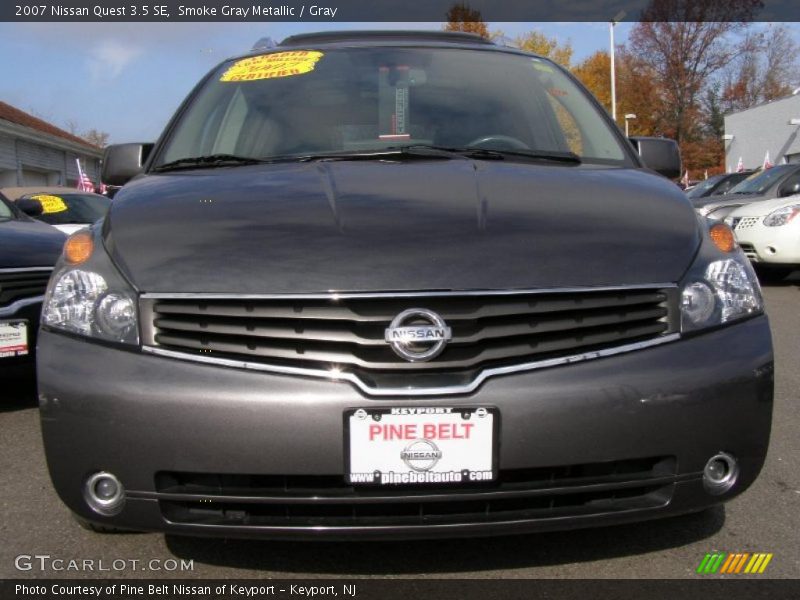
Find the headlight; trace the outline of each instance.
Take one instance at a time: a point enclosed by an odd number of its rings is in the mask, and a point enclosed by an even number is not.
[[[720,229],[726,226],[718,222],[710,228],[717,229],[715,237],[710,232],[694,265],[686,277],[681,296],[681,330],[686,332],[725,324],[763,311],[763,301],[758,281],[752,267],[747,259],[738,248],[723,249],[729,247],[721,242]]]
[[[784,225],[790,222],[796,215],[800,213],[800,205],[791,205],[793,206],[788,206],[777,209],[764,218],[763,223],[765,226],[772,227],[776,227]]]
[[[85,243],[87,232],[79,232],[70,238],[65,246],[65,256],[59,263],[48,287],[43,306],[42,319],[43,325],[85,336],[112,342],[138,345],[138,325],[135,293],[121,275],[105,253],[99,240],[91,246],[80,262],[71,259],[69,251],[78,242]]]

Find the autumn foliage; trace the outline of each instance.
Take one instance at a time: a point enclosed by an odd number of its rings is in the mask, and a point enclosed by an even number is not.
[[[488,39],[490,36],[487,25],[482,19],[480,11],[474,10],[464,3],[452,5],[447,14],[447,22],[444,29],[447,31],[456,31],[472,33],[476,34]]]
[[[798,64],[798,46],[784,24],[755,27],[752,22],[755,11],[763,6],[760,0],[652,0],[632,29],[627,42],[616,47],[616,87],[618,124],[624,128],[624,115],[632,113],[637,117],[629,123],[631,135],[662,136],[675,139],[680,145],[684,164],[692,176],[700,177],[706,170],[710,174],[724,171],[723,118],[725,113],[740,110],[790,94],[800,83]],[[536,29],[514,40],[521,49],[549,58],[567,68],[590,90],[607,111],[611,114],[610,55],[601,49],[574,65],[571,41],[561,41]],[[474,32],[485,37],[504,38],[501,32],[490,33],[479,12],[462,3],[453,6],[448,14],[447,30]]]

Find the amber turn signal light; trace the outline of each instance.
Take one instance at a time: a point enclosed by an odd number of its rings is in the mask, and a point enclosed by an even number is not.
[[[710,227],[709,232],[711,238],[715,245],[723,252],[732,252],[736,247],[736,243],[733,231],[731,229],[728,225],[721,223],[717,223]]]
[[[71,264],[81,264],[90,258],[93,252],[93,240],[91,235],[87,232],[78,232],[69,237],[66,242],[64,248],[64,255],[67,262]]]

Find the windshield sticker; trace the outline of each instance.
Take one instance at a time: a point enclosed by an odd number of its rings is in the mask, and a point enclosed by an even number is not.
[[[39,195],[31,196],[31,198],[39,201],[43,208],[43,214],[47,214],[63,212],[69,210],[63,199],[57,196],[43,194]]]
[[[554,88],[548,88],[548,92],[553,96],[558,97],[564,97],[568,95],[568,92],[562,89],[553,87]]]
[[[554,73],[554,69],[548,65],[545,64],[538,61],[533,61],[533,67],[538,70],[541,71],[549,73]]]
[[[317,62],[324,56],[323,52],[313,51],[290,51],[257,56],[236,61],[232,66],[227,69],[219,80],[223,82],[233,82],[250,81],[299,75],[313,71]]]

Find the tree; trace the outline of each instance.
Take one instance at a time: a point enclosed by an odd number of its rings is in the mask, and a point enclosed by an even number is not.
[[[662,119],[661,93],[656,74],[650,66],[640,59],[638,55],[623,47],[616,55],[616,61],[617,115],[623,115],[631,113],[636,115],[636,120],[631,122],[631,135],[660,136],[668,135],[668,126]]]
[[[466,3],[459,3],[452,6],[447,13],[447,22],[444,27],[445,31],[467,32],[476,34],[488,39],[490,36],[487,25],[482,19],[480,11],[471,9]]]
[[[107,132],[103,132],[93,128],[86,132],[79,137],[81,137],[88,142],[94,145],[102,148],[108,145],[109,134]]]
[[[515,43],[523,50],[530,52],[549,58],[555,62],[567,68],[570,68],[573,53],[573,49],[570,41],[568,39],[564,44],[560,43],[556,37],[550,37],[539,31],[532,31],[517,38]]]
[[[610,114],[611,110],[610,64],[610,57],[608,52],[602,50],[594,53],[572,69],[573,74],[582,82],[606,109]]]
[[[744,31],[756,8],[760,7],[760,0],[729,0],[723,3],[713,0],[661,0],[652,3],[644,10],[640,21],[635,25],[629,38],[629,44],[635,51],[642,65],[655,75],[660,99],[659,121],[669,135],[680,143],[695,136],[702,92],[715,75],[746,52],[747,48],[733,42],[730,35]]]
[[[723,88],[720,95],[720,101],[723,112],[742,110],[752,106],[789,95],[797,82],[798,60],[800,53],[797,45],[784,25],[775,26],[770,25],[768,31],[749,35],[746,39],[746,48],[742,55],[727,68],[723,76]]]

